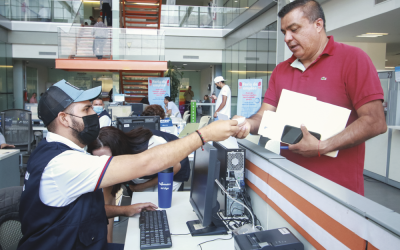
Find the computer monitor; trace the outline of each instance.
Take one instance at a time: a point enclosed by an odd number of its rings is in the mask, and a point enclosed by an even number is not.
[[[227,228],[218,215],[219,208],[219,204],[217,201],[218,186],[215,182],[215,179],[219,179],[220,169],[220,163],[217,157],[217,149],[208,143],[203,146],[204,150],[200,148],[195,151],[194,164],[194,168],[192,176],[192,182],[190,196],[190,202],[199,220],[189,221],[186,223],[192,236],[199,236],[214,235],[227,234]]]
[[[24,108],[26,110],[27,110],[31,111],[32,115],[32,123],[36,125],[43,124],[43,123],[38,117],[38,104],[36,103],[25,103]]]
[[[142,113],[144,109],[143,108],[143,103],[128,103],[130,104],[127,104],[131,106],[132,114],[138,116],[140,116]]]
[[[158,116],[141,116],[139,117],[118,117],[117,120],[117,128],[123,131],[124,132],[128,132],[138,127],[144,127],[149,129],[160,130],[160,117]]]
[[[126,117],[130,116],[130,115],[132,111],[132,107],[129,105],[125,105],[123,106],[110,106],[108,107],[109,113],[111,117],[112,121],[118,120],[116,119],[119,117]]]

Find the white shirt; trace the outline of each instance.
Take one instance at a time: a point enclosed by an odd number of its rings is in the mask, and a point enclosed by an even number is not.
[[[227,99],[226,103],[223,109],[218,112],[228,116],[228,118],[231,118],[231,91],[228,85],[224,85],[226,86],[223,86],[218,96],[216,103],[216,109],[217,111],[219,107],[222,103],[223,99],[222,95],[227,97]]]
[[[112,122],[110,118],[106,115],[102,116],[100,119],[99,117],[100,128],[108,126],[111,126],[111,122]]]
[[[94,191],[99,188],[101,181],[108,166],[110,157],[108,156],[95,156],[91,155],[70,140],[64,137],[54,133],[48,132],[46,138],[47,142],[60,142],[74,149],[65,151],[52,159],[45,168],[42,175],[40,184],[39,195],[42,202],[48,206],[59,207],[67,206],[78,198],[83,194]]]
[[[172,110],[171,115],[174,115],[174,117],[177,112],[179,114],[175,116],[181,118],[182,118],[181,113],[180,114],[179,109],[174,102],[170,101],[172,102],[168,102],[168,107],[167,105],[168,110]]]
[[[0,145],[6,143],[5,138],[1,132],[0,133]]]
[[[148,143],[148,149],[150,149],[156,146],[161,145],[167,143],[167,142],[164,138],[157,136],[153,135],[150,139]],[[136,184],[140,184],[149,181],[149,179],[145,179],[138,178],[131,180]],[[157,186],[146,188],[148,189],[143,190],[143,192],[158,192],[158,185],[155,185]],[[173,191],[177,191],[182,183],[173,181]]]

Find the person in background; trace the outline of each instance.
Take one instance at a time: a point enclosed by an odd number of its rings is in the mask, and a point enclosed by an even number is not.
[[[112,95],[113,97],[113,89],[112,87],[108,94],[110,104],[112,101],[113,103]]]
[[[37,103],[37,98],[36,100],[37,96],[37,93],[33,93],[31,98],[30,99],[29,103]]]
[[[217,87],[217,88],[221,90],[216,101],[216,110],[213,116],[215,121],[218,116],[216,115],[219,113],[226,115],[229,118],[231,118],[231,91],[228,85],[225,84],[225,79],[221,76],[219,76],[214,79],[214,82]]]
[[[13,145],[7,144],[4,136],[3,136],[1,128],[0,129],[0,149],[7,148],[15,148],[15,146]]]
[[[97,22],[94,26],[93,33],[94,41],[94,45],[93,49],[94,49],[93,53],[95,54],[98,59],[102,59],[104,46],[105,45],[108,31],[108,30],[104,28],[108,27],[102,22],[102,18],[100,16],[97,20]]]
[[[42,4],[40,5],[41,9],[40,9],[38,14],[41,19],[42,22],[48,22],[52,21],[50,19],[50,8],[46,7]]]
[[[96,23],[96,21],[93,16],[90,16],[89,18],[91,22],[90,25],[95,25]]]
[[[112,123],[111,117],[107,111],[104,108],[103,100],[101,98],[97,98],[92,102],[93,108],[93,109],[97,114],[99,118],[100,128],[107,126],[111,126],[111,121]]]
[[[209,116],[210,114],[210,106],[202,106],[202,114],[205,115]],[[203,103],[211,103],[210,98],[208,95],[205,95],[204,98]]]
[[[178,108],[174,102],[173,102],[169,96],[166,96],[164,100],[165,108],[167,114],[169,115],[173,115],[177,117],[182,118],[181,114]]]
[[[293,53],[292,57],[276,66],[272,73],[264,98],[264,102],[258,112],[241,125],[241,129],[235,137],[244,139],[250,132],[257,135],[264,111],[277,111],[282,90],[285,89],[316,97],[320,101],[346,108],[351,111],[346,128],[338,134],[326,140],[320,141],[310,134],[304,125],[298,124],[301,128],[303,135],[303,139],[295,145],[289,145],[289,150],[282,150],[281,154],[289,160],[303,167],[359,194],[364,196],[364,181],[363,176],[365,153],[365,141],[387,131],[387,127],[382,103],[384,96],[381,84],[375,67],[368,55],[358,48],[336,42],[332,36],[327,36],[325,28],[326,24],[323,10],[318,2],[311,0],[298,0],[285,5],[278,14],[281,19],[281,30],[285,37],[285,41],[288,47]],[[325,154],[336,150],[340,150],[336,158],[325,156]]]
[[[154,104],[146,107],[144,111],[142,112],[141,116],[160,116],[160,119],[165,119],[165,112],[163,108],[159,105],[158,104]]]
[[[107,26],[112,26],[112,10],[111,12],[112,4],[112,0],[102,0],[101,3],[101,7],[103,15],[102,16],[102,20],[103,24],[106,16]]]
[[[88,26],[88,23],[86,22],[83,24],[86,26]]]
[[[190,105],[192,98],[193,100],[194,94],[192,90],[192,88],[193,87],[189,86],[188,91],[187,89],[184,93],[185,103],[185,111],[188,110],[190,110]]]

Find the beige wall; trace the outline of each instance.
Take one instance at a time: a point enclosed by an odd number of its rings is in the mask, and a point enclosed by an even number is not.
[[[367,43],[347,42],[341,42],[361,49],[368,54],[375,66],[377,70],[385,70],[386,50],[386,43]]]

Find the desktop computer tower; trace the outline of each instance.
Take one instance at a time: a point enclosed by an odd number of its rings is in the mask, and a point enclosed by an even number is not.
[[[225,146],[218,142],[213,142],[213,146],[218,149],[218,159],[220,162],[220,182],[231,196],[237,200],[241,201],[240,194],[244,185],[245,154],[245,149],[229,149],[225,147]],[[220,205],[220,209],[225,217],[238,216],[243,216],[245,208],[241,205],[233,201],[220,189],[218,193],[217,199]]]

